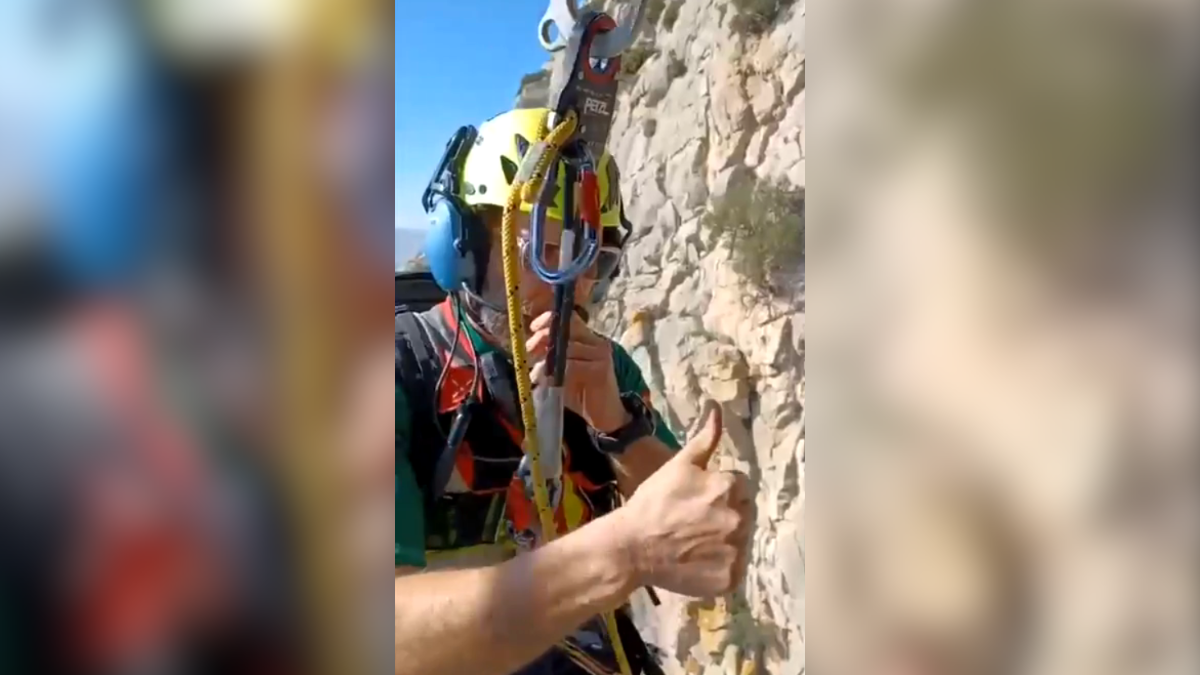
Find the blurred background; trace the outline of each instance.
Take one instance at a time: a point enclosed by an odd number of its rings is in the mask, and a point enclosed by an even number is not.
[[[383,377],[385,303],[391,291],[381,250],[392,237],[392,174],[393,7],[391,2],[302,0],[5,0],[0,3],[0,673],[354,673],[391,660],[385,562],[381,541],[391,522],[392,497],[385,479],[391,464],[392,390]]]
[[[822,181],[813,228],[807,224],[806,4],[801,0],[679,0],[657,3],[626,66],[613,141],[635,230],[623,275],[597,322],[638,358],[673,427],[686,432],[700,394],[719,398],[732,425],[721,463],[755,477],[759,519],[745,593],[713,603],[671,598],[638,618],[678,672],[798,675],[809,665],[831,673],[929,675],[1012,673],[1181,675],[1199,670],[1197,404],[1200,400],[1194,157],[1197,6],[1173,0],[942,2],[846,0],[823,7],[815,37],[825,70],[814,105]],[[544,6],[476,2],[460,11],[357,0],[0,0],[0,674],[382,673],[391,654],[385,542],[392,515],[392,384],[386,381],[384,241],[394,240],[393,269],[407,256],[399,232],[422,227],[415,197],[449,132],[512,105],[544,102],[546,73],[531,29]],[[482,35],[502,25],[504,55],[456,49],[443,62],[425,57],[446,35]],[[807,444],[809,366],[816,390],[816,444]],[[807,312],[808,276],[816,276],[815,322]]]
[[[1198,403],[1196,149],[1196,3],[1069,0],[946,2],[848,0],[821,7],[814,37],[821,73],[809,117],[819,128],[812,151],[821,181],[807,233],[812,297],[808,345],[814,442],[808,446],[806,625],[813,671],[856,673],[1183,674],[1200,669],[1197,521],[1200,512]]]

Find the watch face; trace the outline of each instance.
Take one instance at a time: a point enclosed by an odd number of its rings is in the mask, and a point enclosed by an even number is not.
[[[642,397],[632,393],[627,393],[620,396],[623,405],[632,418],[625,426],[608,434],[593,430],[594,438],[599,449],[606,454],[615,455],[622,454],[630,444],[636,441],[653,434],[655,427],[654,417]]]
[[[632,409],[631,412],[640,417],[650,417],[649,409],[643,397],[637,394],[631,394],[627,396],[627,402]]]
[[[654,429],[654,420],[643,398],[636,394],[628,394],[622,397],[624,405],[634,418],[627,427],[618,432],[623,436],[631,436],[630,441],[652,433]]]

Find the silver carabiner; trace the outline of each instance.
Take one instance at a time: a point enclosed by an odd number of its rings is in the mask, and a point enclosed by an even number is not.
[[[539,24],[538,30],[540,42],[544,49],[553,52],[560,51],[566,47],[575,29],[579,19],[579,9],[576,0],[550,0],[548,7]],[[591,57],[599,59],[611,59],[621,54],[633,44],[635,31],[642,18],[645,7],[644,0],[632,0],[626,5],[631,7],[626,16],[626,21],[613,30],[596,36],[591,46]],[[551,26],[557,28],[557,35],[552,39],[550,33]]]
[[[595,229],[591,227],[586,228],[584,248],[566,269],[548,270],[540,254],[544,242],[545,210],[541,203],[533,205],[531,224],[530,260],[531,268],[542,281],[552,285],[562,285],[577,278],[594,264],[600,252],[600,241]]]
[[[575,0],[550,0],[548,7],[538,26],[539,40],[544,49],[552,52],[559,51],[565,48],[578,20],[578,7]],[[552,26],[557,29],[557,34],[552,40],[550,32]]]

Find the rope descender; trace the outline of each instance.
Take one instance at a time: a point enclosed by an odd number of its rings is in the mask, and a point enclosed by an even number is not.
[[[603,157],[614,115],[622,52],[632,44],[634,31],[643,11],[643,0],[633,0],[633,20],[620,28],[611,16],[591,10],[580,13],[575,0],[553,0],[538,27],[542,44],[550,51],[568,50],[552,76],[548,135],[529,149],[517,173],[504,208],[501,233],[509,331],[525,440],[525,455],[518,470],[536,506],[540,533],[521,533],[523,542],[549,542],[558,535],[555,513],[561,499],[563,474],[562,433],[566,355],[577,279],[593,266],[600,252],[602,226],[596,158]],[[522,201],[532,203],[529,265],[539,279],[555,287],[547,362],[548,384],[534,392],[530,380],[519,280],[516,216]],[[561,203],[563,218],[557,270],[549,269],[542,252],[546,241],[546,210],[559,192],[559,159],[563,167]],[[603,616],[621,675],[633,675],[612,611]],[[559,39],[550,40],[550,24],[557,26]]]

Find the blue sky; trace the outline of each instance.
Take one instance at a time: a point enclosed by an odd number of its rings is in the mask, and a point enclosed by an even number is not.
[[[462,124],[478,124],[512,106],[521,76],[540,68],[549,56],[537,40],[537,25],[547,8],[547,0],[434,0],[432,2],[397,2],[395,125],[395,215],[397,228],[420,229],[426,226],[419,199],[451,134]]]

